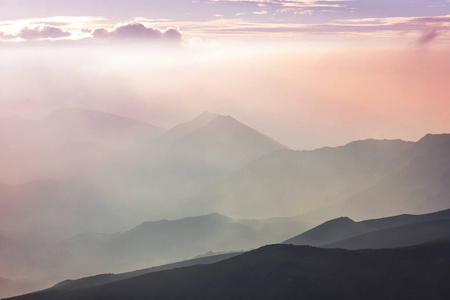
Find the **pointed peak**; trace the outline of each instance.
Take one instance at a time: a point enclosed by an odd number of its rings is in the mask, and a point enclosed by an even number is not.
[[[440,143],[450,140],[450,134],[446,133],[442,133],[444,134],[428,134],[421,138],[417,143],[417,144],[424,143],[441,144]]]
[[[211,120],[210,124],[219,124],[226,125],[230,126],[230,125],[246,127],[247,128],[254,130],[254,129],[248,126],[236,119],[228,115],[216,115],[216,117],[215,118]]]
[[[198,126],[204,126],[211,122],[213,120],[219,117],[221,117],[221,115],[205,111],[199,115],[193,120],[191,122],[195,123]]]
[[[447,143],[450,142],[450,134],[446,133],[442,134],[428,134],[415,143],[413,147],[410,152],[411,155],[420,155],[425,153],[429,150],[433,148]]]
[[[197,118],[207,118],[205,117],[214,118],[220,116],[221,116],[221,115],[214,113],[212,113],[208,111],[206,111],[202,112],[200,115],[199,114]]]

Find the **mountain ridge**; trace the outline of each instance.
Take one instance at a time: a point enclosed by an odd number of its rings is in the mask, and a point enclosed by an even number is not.
[[[387,298],[392,299],[445,299],[450,296],[450,289],[447,283],[450,272],[450,260],[448,254],[450,250],[450,239],[445,239],[415,246],[395,249],[363,250],[324,249],[307,246],[279,245],[270,245],[212,264],[194,266],[147,274],[117,282],[72,291],[42,292],[11,298],[18,300],[51,300],[55,299],[78,300],[108,299],[112,300],[127,299],[139,300],[152,298],[159,299],[281,299],[335,299],[362,298],[371,300]]]

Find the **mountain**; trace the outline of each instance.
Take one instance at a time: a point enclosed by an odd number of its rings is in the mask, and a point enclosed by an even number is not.
[[[361,249],[370,249],[395,248],[416,245],[440,239],[450,237],[450,219],[444,220],[413,224],[385,229],[356,236],[336,242],[324,245],[323,247],[330,248],[339,248],[352,250]]]
[[[354,195],[341,204],[341,209],[350,215],[362,218],[371,218],[387,214],[396,214],[404,212],[406,206],[410,212],[417,213],[450,208],[450,141],[430,147],[424,154],[415,157],[406,165],[400,169],[387,175],[376,183],[375,185],[361,192]]]
[[[120,281],[126,279],[131,278],[150,273],[196,265],[202,264],[211,264],[217,262],[242,254],[244,252],[231,252],[225,254],[215,255],[192,259],[160,266],[140,270],[118,274],[102,274],[74,280],[66,280],[57,284],[49,289],[49,291],[61,291],[74,290]]]
[[[408,156],[414,157],[425,154],[427,151],[433,148],[447,143],[450,142],[450,134],[428,134],[422,138],[414,144],[414,145],[407,153]]]
[[[98,169],[103,168],[124,155],[127,151],[132,151],[163,133],[165,130],[144,122],[102,112],[83,109],[62,109],[54,112],[47,117],[39,121],[28,120],[16,117],[0,119],[0,141],[3,146],[0,155],[0,167],[11,171],[0,174],[0,182],[13,183],[20,183],[38,180],[45,178],[62,179]]]
[[[39,240],[48,242],[68,237],[92,228],[105,228],[114,223],[108,209],[104,205],[103,199],[92,191],[74,186],[58,180],[46,179],[18,185],[0,185],[0,233],[7,237],[14,237],[24,240]],[[101,225],[104,220],[109,223]],[[85,222],[78,222],[81,218]]]
[[[39,288],[39,286],[35,286],[32,282],[26,282],[18,281],[0,277],[0,297],[4,298],[5,297],[10,297],[16,295],[27,293],[28,293]]]
[[[45,131],[53,133],[57,139],[61,141],[80,142],[92,142],[111,147],[118,147],[132,143],[139,143],[143,140],[153,139],[162,134],[165,130],[156,126],[140,121],[117,115],[96,111],[84,109],[62,109],[54,112],[42,120],[42,125]]]
[[[242,299],[429,299],[448,299],[450,295],[448,280],[450,273],[450,240],[444,240],[413,247],[392,249],[351,251],[339,249],[323,249],[306,246],[280,245],[267,246],[214,264],[194,266],[147,274],[113,283],[75,290],[44,291],[18,297],[12,299],[40,299],[44,300],[61,299],[72,300],[109,299],[113,300],[124,299]]]
[[[167,147],[174,143],[185,136],[192,133],[197,130],[208,125],[211,121],[220,116],[220,115],[208,112],[204,112],[198,116],[194,119],[190,121],[183,123],[179,124],[168,130],[154,141],[153,144],[157,144],[159,148]]]
[[[435,221],[450,220],[450,209],[433,213],[420,215],[407,215],[407,214],[384,218],[356,222],[346,217],[343,217],[328,221],[299,235],[282,242],[286,244],[320,246],[330,245],[333,243],[353,237],[359,236],[363,234],[374,232],[378,232],[379,230],[390,229],[412,224],[421,224]]]
[[[163,170],[163,174],[169,172],[175,172],[191,176],[223,176],[266,154],[286,147],[229,116],[225,116],[208,113],[203,113],[193,120],[174,127],[158,138],[150,145],[156,155],[156,168]]]
[[[175,206],[186,215],[197,215],[219,210],[206,206],[192,204],[189,200],[202,193],[209,186],[227,177],[238,169],[267,154],[286,147],[229,116],[224,116],[208,113],[204,113],[192,121],[176,126],[125,159],[121,160],[121,165],[113,172],[109,171],[105,176],[97,177],[104,190],[111,189],[111,181],[118,182],[111,194],[129,198],[130,192],[135,196],[134,202],[138,208],[133,214],[139,216],[139,220],[157,217],[155,216],[141,216],[150,203],[162,211],[172,211]],[[112,176],[112,179],[103,179]],[[121,178],[116,178],[118,173]]]
[[[235,220],[216,213],[206,215],[172,220],[165,220],[146,222],[126,232],[113,234],[95,234],[89,233],[81,234],[60,243],[54,247],[68,257],[66,263],[63,259],[59,264],[61,268],[74,276],[84,276],[88,274],[106,272],[121,272],[189,258],[210,251],[238,251],[251,249],[278,240],[296,228],[305,228],[306,224],[300,220],[289,218],[284,221],[277,222],[261,220]]]
[[[333,148],[325,148],[309,151],[278,150],[265,155],[240,169],[219,182],[209,186],[190,199],[189,205],[199,205],[235,216],[265,218],[275,215],[286,215],[295,212],[299,214],[325,206],[331,207],[335,203],[343,201],[373,185],[378,180],[402,167],[406,160],[398,158],[415,144],[398,140],[368,140],[350,143],[344,146]],[[334,209],[324,213],[319,217],[313,218],[322,220],[333,216],[338,210]]]

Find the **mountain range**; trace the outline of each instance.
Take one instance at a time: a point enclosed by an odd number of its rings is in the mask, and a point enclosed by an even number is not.
[[[263,220],[237,220],[216,213],[205,215],[172,220],[164,220],[145,222],[125,232],[107,233],[84,232],[62,240],[54,239],[43,236],[39,238],[22,238],[25,242],[21,244],[11,240],[0,240],[0,262],[1,270],[8,270],[7,275],[12,278],[26,278],[34,281],[40,278],[40,284],[33,287],[43,288],[67,277],[76,278],[101,273],[130,271],[192,258],[204,253],[238,251],[247,250],[275,242],[311,227],[300,218],[296,217],[278,218]],[[48,234],[62,234],[51,228],[56,224],[48,223]],[[60,210],[61,218],[68,217]],[[23,293],[30,290],[24,288]],[[32,228],[28,229],[33,232]]]
[[[13,298],[18,300],[89,299],[228,299],[396,299],[448,299],[450,292],[448,281],[450,273],[450,241],[447,239],[426,244],[406,248],[354,251],[338,249],[323,249],[306,246],[278,245],[267,246],[217,263],[194,266],[146,274],[115,282],[77,289],[53,289]]]
[[[450,210],[446,210],[422,215],[410,215],[406,214],[384,218],[368,220],[356,222],[347,217],[342,217],[328,221],[283,242],[285,244],[304,245],[308,245],[320,247],[352,249],[383,248],[394,248],[408,246],[427,242],[450,236]]]
[[[0,173],[0,235],[6,243],[0,244],[0,275],[16,283],[36,281],[43,287],[69,277],[73,278],[105,272],[121,272],[186,259],[210,251],[246,250],[267,244],[281,242],[325,221],[341,216],[362,220],[402,214],[423,214],[449,208],[450,186],[450,134],[430,134],[415,142],[396,140],[363,140],[332,148],[328,147],[307,151],[292,150],[231,117],[205,112],[194,119],[167,130],[144,122],[106,113],[79,109],[59,110],[39,121],[10,118],[0,120],[0,140],[4,146],[0,154],[0,167],[9,171]],[[360,226],[349,218],[332,221],[336,234],[332,240],[317,236],[311,245],[355,249],[379,246],[381,239],[393,240],[382,247],[409,245],[395,242],[395,235],[387,236],[381,231],[392,227]],[[415,230],[421,230],[424,237],[435,231],[445,235],[447,229],[444,221],[430,220],[428,226],[423,222],[398,222],[396,232],[406,237]],[[341,227],[345,229],[343,234],[338,232]],[[414,242],[427,242],[425,238]]]

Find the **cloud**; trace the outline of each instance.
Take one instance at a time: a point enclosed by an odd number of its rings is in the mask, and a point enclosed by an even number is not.
[[[0,32],[0,40],[10,40],[16,38],[12,35],[10,35],[3,32]]]
[[[431,42],[436,39],[439,35],[440,33],[437,27],[431,27],[433,28],[429,28],[423,31],[422,32],[421,36],[418,38],[417,43],[421,45],[427,44]]]
[[[71,33],[62,29],[58,27],[52,26],[50,26],[46,25],[48,26],[40,26],[32,28],[24,27],[16,36],[26,40],[35,39],[49,39],[47,38],[54,39],[61,38],[70,36],[72,34]]]
[[[94,30],[92,34],[93,38],[106,39],[116,39],[121,40],[125,39],[132,40],[162,40],[177,41],[181,41],[182,35],[177,28],[168,28],[164,30],[148,27],[140,23],[129,23],[115,27],[113,30],[108,30],[104,28],[99,28]]]
[[[63,22],[64,18],[62,17],[56,19],[35,19],[0,22],[0,41],[13,41],[15,42],[33,40],[34,41],[57,40],[71,40],[78,41],[91,39],[114,40],[154,41],[169,42],[181,42],[183,37],[179,29],[168,24],[164,25],[162,29],[151,27],[142,23],[136,22],[119,24],[115,26],[98,23],[98,19],[94,19],[97,23],[82,22],[84,19],[79,20],[75,19],[74,23],[67,22]]]

